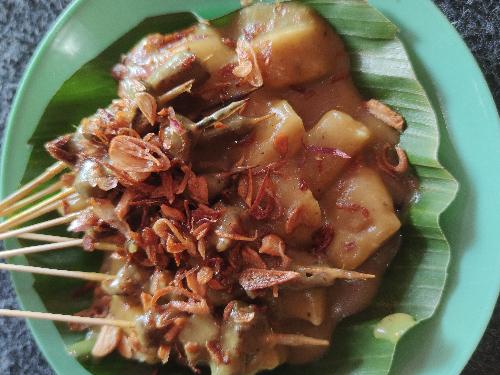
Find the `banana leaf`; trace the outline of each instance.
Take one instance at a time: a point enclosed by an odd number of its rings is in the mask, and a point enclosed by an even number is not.
[[[335,331],[331,350],[324,358],[310,365],[297,367],[281,366],[271,374],[389,374],[397,344],[373,338],[374,325],[388,314],[395,312],[408,313],[420,322],[431,317],[438,306],[445,284],[450,254],[449,245],[439,225],[439,217],[453,199],[459,185],[438,161],[439,131],[435,113],[425,92],[415,76],[409,57],[397,35],[398,31],[395,25],[363,0],[306,0],[302,2],[316,9],[343,38],[351,57],[352,75],[364,97],[378,99],[392,106],[406,118],[407,128],[402,137],[401,142],[420,181],[419,199],[411,207],[408,219],[403,228],[404,240],[402,247],[386,275],[376,300],[368,310],[341,323]],[[24,178],[25,182],[41,173],[52,161],[46,155],[42,144],[58,135],[71,132],[80,119],[95,112],[97,108],[106,106],[116,95],[116,84],[110,75],[110,69],[119,59],[120,55],[129,49],[144,35],[154,32],[167,33],[190,25],[198,21],[193,14],[180,12],[146,19],[92,60],[88,62],[63,84],[48,105],[30,141],[33,148]],[[87,307],[91,296],[74,298],[74,291],[82,284],[48,277],[35,277],[35,288],[50,312],[72,313]],[[79,249],[70,249],[40,256],[33,255],[28,259],[31,264],[58,268],[87,270],[98,269],[100,255],[84,253]],[[81,361],[90,373],[98,375],[113,374],[150,374],[151,367],[129,362],[117,356],[111,356],[99,362]],[[69,344],[82,339],[81,335],[69,332],[64,325],[57,326],[64,341]],[[188,370],[170,364],[160,372],[167,374],[189,374]],[[225,22],[222,16],[217,22]]]

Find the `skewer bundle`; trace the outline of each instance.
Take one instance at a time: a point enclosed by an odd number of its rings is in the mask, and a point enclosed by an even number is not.
[[[84,247],[84,239],[43,234],[37,232],[46,229],[66,225],[82,215],[81,211],[69,213],[60,217],[33,224],[25,224],[48,213],[61,211],[64,200],[76,193],[74,187],[65,187],[62,181],[58,180],[39,190],[39,187],[52,180],[69,168],[64,162],[58,161],[47,169],[39,176],[23,186],[0,202],[0,216],[5,217],[5,221],[0,224],[0,240],[12,238],[43,242],[43,244],[18,248],[0,252],[0,259],[7,259],[17,256],[35,254],[50,251],[54,251],[77,247]],[[46,320],[87,325],[103,325],[127,328],[134,328],[134,322],[105,318],[96,318],[37,312],[0,309],[0,316]],[[10,264],[0,263],[0,270],[5,270],[13,272],[23,272],[53,276],[79,279],[93,282],[100,282],[113,279],[115,275],[93,272],[74,271]],[[304,280],[314,275],[326,279],[342,278],[347,279],[367,279],[375,277],[369,274],[326,267],[299,267],[293,271],[297,271]],[[213,113],[194,124],[192,132],[199,131],[208,125],[238,111],[245,105],[246,101],[242,100],[231,104]],[[166,93],[161,99],[166,102],[183,93],[191,87],[193,80],[182,84]],[[97,242],[92,245],[95,250],[114,252],[122,249],[115,243]],[[285,346],[287,340],[287,335],[281,334],[272,340],[283,341]],[[320,345],[316,342],[308,342],[303,345]]]

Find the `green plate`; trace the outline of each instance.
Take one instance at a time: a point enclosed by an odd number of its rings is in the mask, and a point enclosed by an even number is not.
[[[500,290],[500,254],[497,243],[497,230],[500,196],[497,192],[500,181],[500,123],[495,105],[480,70],[458,34],[430,0],[372,0],[371,2],[400,28],[400,37],[409,49],[414,67],[438,114],[441,125],[440,161],[462,183],[458,197],[442,218],[442,225],[448,236],[452,250],[452,261],[444,297],[440,307],[434,317],[420,325],[403,338],[399,344],[392,374],[459,374],[478,343],[487,325]],[[2,158],[2,171],[1,191],[3,195],[14,190],[18,185],[26,165],[30,150],[27,143],[48,102],[65,80],[82,65],[143,19],[154,15],[195,9],[199,15],[209,19],[219,14],[222,7],[227,11],[239,8],[239,1],[233,0],[151,0],[147,1],[119,0],[76,0],[61,16],[58,21],[39,46],[23,78],[9,118]],[[63,343],[54,325],[48,322],[33,321],[29,323],[36,340],[49,362],[58,374],[89,374],[75,360],[65,354]],[[22,307],[28,310],[44,311],[43,303],[32,287],[32,277],[25,274],[14,274],[13,279]],[[14,241],[7,242],[8,248],[17,245]]]

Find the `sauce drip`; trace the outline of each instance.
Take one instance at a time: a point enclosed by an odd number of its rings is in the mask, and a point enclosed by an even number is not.
[[[412,327],[416,324],[415,319],[411,316],[407,314],[403,313],[394,313],[383,318],[375,327],[373,333],[376,338],[379,339],[387,340],[395,344],[396,344],[403,335]]]

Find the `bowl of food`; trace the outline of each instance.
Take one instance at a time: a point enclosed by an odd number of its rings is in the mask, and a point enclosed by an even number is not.
[[[253,4],[241,9],[238,2],[152,2],[145,5],[123,0],[123,12],[109,25],[110,5],[79,1],[70,7],[40,48],[21,88],[10,121],[3,161],[3,188],[12,193],[0,203],[1,214],[8,217],[0,226],[0,239],[17,238],[1,256],[15,260],[1,268],[37,275],[16,274],[13,278],[25,311],[2,311],[3,315],[41,319],[30,323],[36,339],[57,373],[149,373],[154,369],[164,374],[203,372],[216,374],[295,373],[388,373],[400,337],[404,348],[424,321],[436,313],[445,285],[451,250],[438,219],[457,194],[458,182],[438,161],[440,111],[430,101],[415,74],[395,25],[364,1],[315,1]],[[12,173],[13,150],[29,138],[32,148],[16,161],[28,166]],[[32,100],[25,86],[45,88],[33,111],[22,113],[21,108]],[[19,133],[12,131],[14,121],[32,124]],[[58,83],[42,72],[52,70],[60,66]],[[14,188],[25,168],[24,185]],[[464,352],[475,346],[473,340],[463,344]]]

